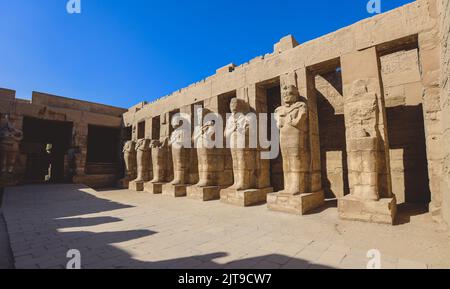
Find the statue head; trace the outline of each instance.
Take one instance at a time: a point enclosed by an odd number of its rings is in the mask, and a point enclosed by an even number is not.
[[[124,148],[127,149],[131,150],[134,149],[134,141],[128,140],[130,141],[126,141],[124,145]]]
[[[284,87],[283,86],[282,97],[285,104],[289,105],[293,104],[299,101],[300,97],[299,92],[296,86],[292,85],[288,85]]]
[[[53,147],[53,145],[49,143],[47,145],[46,143],[46,148],[45,149],[48,154],[51,154]]]
[[[178,114],[174,116],[171,120],[171,125],[173,129],[176,129],[182,126],[184,119],[180,116],[182,115]]]
[[[233,98],[230,102],[230,109],[232,113],[244,113],[248,111],[248,107],[246,102],[244,100],[236,98]]]

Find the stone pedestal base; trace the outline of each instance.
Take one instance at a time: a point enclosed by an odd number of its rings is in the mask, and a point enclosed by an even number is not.
[[[138,191],[144,191],[144,183],[146,182],[142,181],[136,182],[137,181],[133,181],[129,182],[129,190]]]
[[[117,183],[117,186],[122,189],[126,189],[130,187],[129,186],[130,182],[134,179],[130,178],[122,178],[124,179],[120,179]]]
[[[163,188],[164,183],[156,183],[147,182],[144,186],[144,191],[145,191],[151,194],[162,194]]]
[[[188,185],[173,185],[169,183],[170,184],[164,184],[162,188],[162,194],[165,195],[175,197],[185,197],[187,194],[187,189]]]
[[[323,191],[318,191],[320,192],[304,194],[296,195],[287,194],[280,192],[268,195],[268,206],[269,210],[281,212],[298,215],[304,215],[311,211],[323,205],[324,203],[324,195]]]
[[[340,218],[349,220],[353,220],[377,223],[394,225],[397,212],[397,205],[395,197],[391,198],[383,198],[378,201],[362,200],[354,197],[350,195],[339,199],[338,204],[338,209]]]
[[[220,191],[220,198],[223,203],[225,203],[237,206],[245,207],[254,205],[263,204],[267,201],[267,195],[273,192],[273,188],[269,187],[269,188],[260,189],[256,189],[242,190],[238,191],[234,189],[224,189]]]
[[[220,199],[220,190],[221,188],[217,186],[203,187],[193,186],[191,186],[187,188],[187,196],[188,198],[197,200],[206,201],[216,200]]]

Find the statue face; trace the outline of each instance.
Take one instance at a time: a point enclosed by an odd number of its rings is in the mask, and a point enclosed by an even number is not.
[[[234,98],[233,98],[230,103],[230,109],[232,113],[236,113],[239,112],[239,103],[238,99]]]
[[[299,95],[298,91],[296,87],[292,85],[291,85],[284,88],[282,93],[283,99],[283,101],[287,104],[292,104],[298,101],[299,99]]]

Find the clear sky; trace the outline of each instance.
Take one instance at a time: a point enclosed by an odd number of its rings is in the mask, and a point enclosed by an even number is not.
[[[129,107],[141,101],[156,99],[215,73],[216,69],[232,62],[238,65],[260,55],[272,52],[274,43],[287,34],[292,34],[301,43],[318,37],[371,16],[366,9],[367,0],[319,0],[312,1],[288,0],[81,0],[82,14],[68,14],[66,10],[67,0],[0,0],[0,87],[17,90],[17,98],[30,98],[32,91],[46,92],[63,96],[124,107]],[[383,13],[413,0],[381,0]]]

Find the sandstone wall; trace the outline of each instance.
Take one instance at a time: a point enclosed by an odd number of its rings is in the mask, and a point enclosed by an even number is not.
[[[315,79],[318,98],[318,113],[320,130],[322,171],[323,184],[329,196],[340,197],[348,193],[345,133],[342,93],[342,82],[339,67],[339,60],[344,56],[373,47],[377,47],[377,52],[380,56],[381,74],[386,103],[379,104],[387,109],[387,126],[388,134],[392,139],[389,164],[392,168],[393,192],[399,196],[399,202],[414,201],[425,203],[431,200],[431,210],[436,217],[441,214],[442,194],[441,190],[442,170],[442,118],[445,113],[441,113],[439,82],[440,66],[439,12],[447,9],[439,7],[442,0],[419,0],[402,7],[364,20],[324,36],[305,43],[290,43],[286,37],[276,44],[272,53],[257,57],[239,66],[229,65],[217,70],[216,74],[151,103],[140,103],[130,108],[124,115],[125,126],[135,126],[142,121],[147,121],[180,107],[203,101],[206,102],[218,96],[245,88],[254,87],[297,71],[307,70],[317,75]],[[256,107],[261,107],[257,99]]]
[[[120,108],[66,98],[43,93],[33,92],[32,101],[16,99],[14,90],[0,89],[0,114],[9,114],[15,128],[23,130],[24,119],[28,118],[51,121],[68,122],[73,124],[72,133],[72,145],[78,147],[80,150],[76,157],[77,169],[77,178],[75,182],[83,183],[95,187],[106,187],[114,185],[116,180],[116,176],[108,171],[111,168],[99,168],[98,166],[90,169],[97,171],[93,174],[89,175],[89,170],[87,162],[88,142],[89,127],[90,125],[120,129],[122,126],[122,120],[121,116],[126,110]],[[16,163],[16,173],[19,180],[24,178],[29,164],[28,157],[35,154],[34,149],[30,147],[30,144],[22,143],[21,150]],[[68,171],[68,163],[66,154],[64,162],[64,174],[67,175]]]
[[[450,40],[450,0],[443,0],[441,9],[442,13],[441,32],[442,45],[441,62],[442,66],[441,73],[442,77],[441,82],[442,87],[441,102],[443,110],[443,132],[444,130],[443,139],[443,146],[445,160],[444,161],[444,174],[442,180],[443,204],[443,212],[444,220],[450,225]]]

